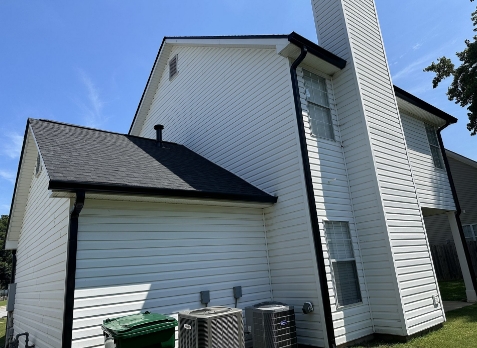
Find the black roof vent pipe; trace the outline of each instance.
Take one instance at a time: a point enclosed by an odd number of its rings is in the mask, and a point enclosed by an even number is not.
[[[154,128],[156,131],[156,141],[158,146],[162,148],[163,147],[162,132],[163,128],[164,130],[164,126],[159,124],[158,124],[154,126]]]

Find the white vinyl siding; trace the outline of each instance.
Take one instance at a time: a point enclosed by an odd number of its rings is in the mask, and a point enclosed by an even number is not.
[[[306,300],[315,303],[315,311],[308,316],[296,311],[298,341],[302,344],[324,346],[323,321],[317,268],[305,190],[288,59],[278,55],[275,49],[192,47],[174,46],[170,55],[178,53],[181,58],[181,71],[173,83],[169,83],[167,75],[162,77],[140,135],[155,138],[153,126],[159,123],[164,125],[164,140],[180,143],[246,180],[262,190],[278,197],[278,201],[274,206],[265,209],[265,215],[273,294],[274,300],[281,301],[300,308]]]
[[[325,259],[328,284],[333,321],[337,344],[344,343],[373,333],[373,331],[363,266],[361,257],[356,252],[356,266],[359,282],[364,295],[363,302],[350,308],[340,306],[337,301],[338,296],[335,291],[332,272],[332,267],[326,239],[324,233],[326,221],[347,221],[353,241],[353,250],[359,250],[359,244],[351,200],[347,169],[341,145],[341,134],[334,99],[332,84],[330,80],[319,76],[324,79],[332,123],[334,140],[314,136],[311,132],[306,132],[307,146],[318,217],[320,221],[321,239]],[[299,68],[297,70],[305,129],[310,129],[309,105],[305,86],[304,71],[312,67]]]
[[[400,115],[403,126],[405,137],[407,147],[421,207],[426,208],[432,208],[446,210],[455,210],[455,206],[452,193],[446,171],[435,166],[428,139],[426,129],[426,125],[423,121],[402,113]]]
[[[347,60],[346,68],[332,77],[343,145],[348,170],[356,221],[375,332],[406,336],[436,325],[445,320],[443,309],[433,305],[432,296],[439,293],[420,207],[393,88],[373,0],[360,2],[348,0],[314,0],[313,5],[320,45]]]
[[[104,347],[101,326],[103,319],[147,311],[177,316],[178,311],[204,307],[200,302],[200,291],[209,289],[211,300],[209,305],[221,305],[234,307],[233,286],[242,286],[244,296],[237,301],[240,308],[271,299],[271,293],[265,234],[263,222],[263,210],[258,208],[223,207],[215,206],[129,202],[107,201],[87,199],[80,216],[79,225],[75,301],[73,331],[73,347]]]
[[[32,179],[17,251],[16,281],[17,285],[14,314],[14,327],[15,335],[24,332],[29,332],[30,344],[34,344],[39,348],[61,348],[66,260],[67,240],[69,221],[70,200],[65,198],[50,198],[48,188],[48,176],[44,167],[36,177],[34,168],[30,173]]]

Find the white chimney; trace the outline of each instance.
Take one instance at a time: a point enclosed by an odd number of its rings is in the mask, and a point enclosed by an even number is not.
[[[379,316],[383,310],[393,312],[394,318],[386,323],[373,319],[374,332],[405,336],[410,334],[409,321],[412,316],[404,307],[403,291],[405,279],[400,268],[398,246],[412,245],[428,251],[425,228],[410,165],[402,126],[384,47],[374,0],[312,0],[312,4],[319,45],[346,60],[348,65],[333,76],[333,86],[343,144],[349,175],[349,181],[357,226],[357,232],[360,243],[367,289],[373,295],[370,305],[371,318]],[[428,258],[416,259],[414,263],[425,271],[434,272],[429,252]],[[378,264],[380,272],[374,272]]]

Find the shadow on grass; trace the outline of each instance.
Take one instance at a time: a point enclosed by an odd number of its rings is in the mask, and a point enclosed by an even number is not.
[[[446,313],[447,322],[439,329],[414,338],[405,343],[395,342],[372,341],[352,346],[356,348],[434,348],[449,348],[453,347],[466,348],[470,348],[477,347],[477,304]]]
[[[465,286],[463,280],[457,281],[443,281],[439,282],[439,287],[441,295],[443,301],[465,301],[466,297]]]

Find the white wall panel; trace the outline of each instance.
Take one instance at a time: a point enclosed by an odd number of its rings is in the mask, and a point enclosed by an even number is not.
[[[404,130],[405,137],[420,203],[422,207],[449,210],[456,210],[448,178],[445,169],[435,168],[428,141],[424,122],[405,114],[401,113],[401,118]]]
[[[16,281],[17,285],[17,290],[15,299],[14,324],[15,335],[24,332],[30,332],[30,343],[34,344],[39,348],[57,348],[61,347],[66,261],[67,240],[69,217],[70,200],[66,198],[49,198],[48,183],[48,177],[44,167],[39,176],[32,174],[32,179],[17,251]]]
[[[232,287],[242,285],[243,296],[238,303],[239,308],[271,299],[268,260],[262,209],[173,204],[135,203],[132,207],[129,202],[107,201],[87,199],[79,220],[78,248],[73,333],[73,347],[104,347],[101,326],[103,319],[147,311],[177,316],[178,311],[204,307],[200,302],[200,290],[210,290],[211,305],[235,306]]]
[[[369,305],[368,295],[363,266],[360,254],[360,242],[358,238],[350,194],[347,169],[341,145],[341,137],[331,81],[327,79],[327,87],[335,140],[321,138],[312,134],[303,76],[303,68],[298,68],[298,76],[302,111],[305,130],[316,204],[321,234],[324,235],[324,221],[345,221],[349,223],[350,231],[353,241],[354,252],[356,261],[362,298],[362,302],[351,306],[339,307],[337,303],[337,296],[334,289],[330,263],[330,259],[325,238],[322,238],[322,245],[324,252],[324,257],[328,262],[326,267],[333,321],[337,344],[348,342],[373,333],[373,325]],[[304,68],[315,73],[319,73],[304,66]]]
[[[367,0],[358,2],[349,0],[313,0],[313,5],[319,41],[322,46],[347,60],[347,67],[333,78],[334,88],[346,162],[348,166],[351,190],[359,237],[363,230],[359,223],[373,221],[377,223],[365,233],[374,232],[377,240],[382,241],[382,250],[388,251],[379,256],[366,249],[366,243],[361,244],[365,270],[368,264],[379,262],[382,267],[388,269],[387,276],[376,276],[372,273],[365,273],[370,297],[377,300],[387,300],[386,312],[392,311],[399,314],[390,320],[374,320],[375,332],[382,333],[408,335],[435,324],[434,319],[444,320],[443,309],[432,306],[432,296],[439,293],[434,273],[419,201],[404,137],[373,0]],[[398,258],[410,259],[414,265],[419,265],[433,274],[429,279],[426,273],[421,274],[422,282],[431,284],[424,288],[407,281],[403,274],[411,261],[401,263]],[[427,299],[419,312],[409,310],[404,305],[411,295],[424,293]],[[411,249],[403,248],[399,253],[393,248],[394,243],[404,241],[410,246],[424,247],[426,251],[419,258],[414,258]],[[330,27],[326,23],[328,17],[334,17],[334,36],[328,35]],[[338,32],[343,39],[341,47],[333,43]],[[371,305],[372,314],[381,312],[385,308]],[[360,195],[366,193],[364,200]]]
[[[165,124],[164,139],[180,143],[246,180],[264,191],[279,197],[278,201],[273,207],[265,209],[265,217],[272,272],[273,299],[301,307],[304,301],[312,301],[316,306],[315,313],[306,316],[297,311],[299,343],[320,346],[324,346],[322,311],[317,269],[307,205],[289,69],[289,60],[278,55],[274,49],[264,49],[187,47],[175,46],[170,54],[179,54],[179,75],[172,81],[168,80],[167,68],[160,82],[153,102],[140,135],[151,138],[155,136],[153,126],[158,123]],[[290,282],[290,276],[277,270],[291,269],[292,264],[296,282]],[[291,257],[295,262],[289,263]]]

